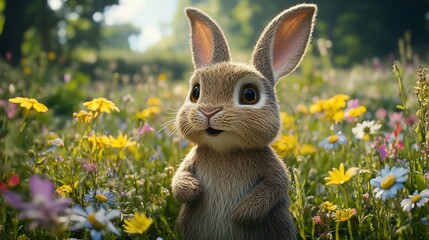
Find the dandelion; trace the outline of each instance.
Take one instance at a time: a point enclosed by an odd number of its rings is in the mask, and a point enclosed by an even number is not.
[[[115,148],[125,148],[131,146],[136,145],[137,142],[133,141],[132,142],[130,137],[129,139],[128,136],[121,133],[120,133],[117,138],[112,137],[114,136],[109,136],[110,147]]]
[[[282,123],[283,128],[286,129],[291,129],[293,127],[295,119],[293,116],[289,115],[285,112],[280,112],[280,116]]]
[[[343,209],[339,209],[335,212],[334,216],[333,216],[336,221],[343,222],[348,220],[355,214],[351,208],[347,208]]]
[[[342,184],[347,182],[357,173],[358,169],[359,168],[355,167],[350,168],[346,171],[345,171],[343,163],[341,163],[338,170],[337,168],[332,168],[332,171],[328,171],[329,177],[325,177],[325,181],[327,181],[326,185],[331,185],[333,184],[338,185],[342,185]]]
[[[102,97],[98,98],[94,98],[93,100],[83,103],[83,105],[87,107],[89,110],[94,111],[109,113],[113,110],[119,112],[119,110],[117,106],[113,102],[106,99]]]
[[[343,145],[347,143],[347,138],[342,134],[335,134],[326,138],[319,142],[319,145],[326,149],[326,150],[330,150],[338,148],[339,145]]]
[[[141,234],[145,232],[150,226],[153,222],[153,220],[152,219],[147,217],[144,213],[139,214],[138,212],[135,212],[133,218],[124,220],[125,225],[124,226],[124,231],[130,234]]]
[[[72,192],[72,188],[71,185],[63,185],[61,186],[56,189],[56,193],[60,196],[65,197],[70,196],[68,195]]]
[[[293,135],[282,135],[279,139],[272,144],[272,146],[277,154],[281,157],[284,157],[289,154],[293,152],[296,148],[298,143],[297,136]]]
[[[375,187],[374,192],[376,195],[376,199],[381,197],[384,202],[388,198],[395,197],[399,189],[403,188],[406,181],[409,170],[404,168],[395,166],[391,169],[387,166],[381,170],[381,175],[375,178],[370,180],[371,185]]]
[[[144,120],[142,121],[147,121],[151,118],[152,118],[157,115],[161,112],[161,109],[157,106],[151,106],[136,114],[138,118]]]
[[[71,223],[70,229],[73,231],[76,231],[83,228],[88,228],[90,231],[90,235],[92,240],[101,240],[106,233],[111,232],[119,236],[120,234],[119,230],[114,226],[110,220],[119,216],[120,216],[120,212],[116,209],[108,212],[104,209],[100,209],[96,213],[92,206],[88,206],[84,211],[80,206],[76,206],[72,209],[72,213],[70,217]]]
[[[147,100],[147,105],[152,106],[160,105],[161,101],[160,99],[155,97],[152,97]]]
[[[36,110],[38,112],[47,112],[48,110],[48,108],[44,105],[43,104],[38,102],[36,99],[32,98],[14,97],[16,98],[13,98],[9,99],[9,102],[20,104],[20,107],[24,108],[28,111],[32,109]]]
[[[419,193],[417,189],[412,195],[409,195],[409,197],[401,201],[401,207],[402,207],[404,211],[410,212],[412,208],[416,207],[414,206],[421,207],[426,204],[429,200],[429,191],[427,188]]]
[[[355,135],[357,139],[362,139],[366,141],[369,140],[370,135],[372,135],[378,133],[379,129],[381,128],[381,124],[377,123],[377,122],[373,120],[371,121],[363,121],[363,123],[357,123],[356,127],[353,128],[352,131]]]
[[[90,189],[88,194],[85,194],[83,199],[88,202],[92,203],[92,205],[98,209],[102,208],[106,210],[107,210],[108,206],[112,207],[116,207],[116,199],[113,193],[106,190],[98,189],[95,191],[91,190]]]
[[[87,112],[83,110],[81,110],[77,113],[73,113],[73,117],[77,119],[79,122],[86,123],[84,122],[88,123],[90,122],[98,116],[98,112]]]
[[[337,205],[335,205],[331,202],[330,201],[326,201],[320,205],[320,208],[324,209],[326,211],[333,211],[337,210]]]
[[[54,231],[60,227],[61,225],[65,223],[65,220],[59,216],[67,209],[71,202],[71,198],[54,198],[54,184],[49,180],[43,179],[37,175],[32,175],[29,181],[30,189],[32,196],[32,200],[29,202],[24,202],[19,194],[9,191],[7,191],[4,195],[6,202],[15,209],[20,210],[19,219],[27,219],[31,221],[28,229],[32,230],[39,226]]]

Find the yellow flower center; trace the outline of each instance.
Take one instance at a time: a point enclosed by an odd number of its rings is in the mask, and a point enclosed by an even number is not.
[[[95,214],[96,213],[93,213],[89,215],[87,219],[91,224],[93,227],[93,228],[98,230],[103,229],[103,225],[96,219]]]
[[[392,174],[388,174],[387,176],[383,178],[380,184],[381,188],[384,189],[388,189],[395,183],[396,179],[394,175]]]
[[[328,140],[329,143],[334,143],[338,141],[339,137],[337,135],[333,135],[329,137]]]
[[[417,202],[421,199],[421,195],[417,194],[419,195],[416,195],[411,198],[411,202],[413,203]]]
[[[102,194],[97,194],[95,195],[95,199],[96,199],[101,202],[106,202],[108,200],[107,197]]]

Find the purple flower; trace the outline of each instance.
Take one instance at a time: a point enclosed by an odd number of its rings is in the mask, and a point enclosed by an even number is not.
[[[19,194],[9,191],[4,194],[5,199],[8,204],[14,208],[20,211],[19,218],[22,219],[27,219],[31,221],[28,229],[32,230],[39,226],[49,230],[54,231],[60,227],[66,221],[59,216],[67,209],[71,202],[71,198],[62,198],[54,197],[54,185],[49,179],[43,179],[37,175],[32,175],[29,182],[32,199],[30,202],[24,202]]]

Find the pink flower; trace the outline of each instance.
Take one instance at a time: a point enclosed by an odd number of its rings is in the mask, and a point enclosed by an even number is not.
[[[389,116],[389,125],[392,127],[397,127],[398,125],[402,127],[403,126],[405,122],[404,119],[403,112],[392,112]]]
[[[137,129],[137,133],[139,137],[145,135],[143,134],[149,133],[153,131],[153,129],[146,121],[143,126],[144,127],[141,127]]]
[[[90,173],[94,171],[96,171],[97,168],[96,163],[92,162],[88,163],[84,163],[83,165],[83,169],[87,172]]]
[[[321,225],[323,222],[320,216],[318,215],[316,216],[315,217],[314,215],[313,220],[316,225]]]
[[[364,193],[362,196],[363,198],[368,199],[369,197],[369,193]]]

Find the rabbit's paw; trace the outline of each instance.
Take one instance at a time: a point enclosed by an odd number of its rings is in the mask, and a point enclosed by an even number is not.
[[[245,202],[243,202],[233,209],[232,214],[232,220],[236,223],[240,225],[254,226],[258,225],[261,221],[261,215],[258,211],[257,208],[254,208]]]
[[[201,194],[201,190],[199,182],[197,179],[191,176],[181,176],[183,177],[178,180],[177,179],[174,185],[173,183],[172,189],[173,195],[179,202],[184,203],[191,202],[199,198]]]

